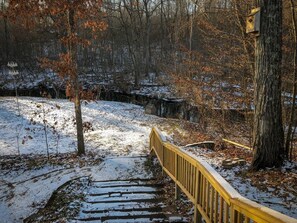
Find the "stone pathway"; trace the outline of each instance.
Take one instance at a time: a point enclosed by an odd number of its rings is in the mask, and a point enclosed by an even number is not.
[[[166,208],[162,195],[164,192],[162,184],[157,184],[155,180],[151,178],[135,179],[113,179],[101,181],[95,180],[91,181],[86,193],[85,199],[81,206],[81,209],[78,217],[73,222],[91,222],[89,223],[101,222],[108,223],[112,222],[120,223],[124,222],[129,223],[143,222],[147,223],[152,222],[186,222],[183,217],[173,214],[163,213]],[[115,165],[114,170],[109,169],[110,173],[114,171],[116,177],[118,176],[117,172],[121,172],[124,170]],[[132,174],[133,168],[137,168],[136,172],[143,168],[143,167],[136,165],[130,165],[131,169],[126,171]],[[126,158],[133,163],[138,163],[137,158]],[[148,176],[150,174],[144,174],[144,176]]]

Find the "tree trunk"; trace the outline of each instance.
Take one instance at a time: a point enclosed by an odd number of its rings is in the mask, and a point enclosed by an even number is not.
[[[257,39],[256,44],[256,60],[255,67],[254,90],[254,100],[255,106],[253,139],[254,155],[252,163],[251,170],[258,170],[267,167],[280,166],[284,159],[284,135],[282,123],[281,94],[281,64],[282,54],[281,50],[282,40],[282,1],[276,0],[272,0],[268,1],[264,0],[259,0],[259,5],[261,8],[261,20],[260,35]]]
[[[150,45],[150,40],[151,24],[150,12],[147,10],[149,10],[147,5],[146,4],[145,11],[146,18],[145,33],[145,38],[144,42],[145,56],[145,72],[148,77],[150,69],[151,67],[151,62]]]
[[[174,69],[177,74],[178,71],[178,60],[179,50],[178,46],[179,38],[179,34],[181,26],[181,21],[182,17],[181,10],[181,0],[176,0],[176,5],[174,19],[174,44],[174,49],[175,53],[174,57],[174,65],[175,69]]]
[[[193,23],[195,12],[193,14],[193,11],[191,15],[189,15],[190,24],[189,22],[190,26],[189,35],[189,51],[192,52],[192,48],[193,34]],[[195,7],[196,9],[196,4]]]
[[[3,17],[4,28],[5,38],[5,58],[7,63],[11,58],[8,57],[10,56],[9,53],[10,49],[9,34],[8,25],[7,16],[6,13]],[[5,8],[4,4],[7,2],[3,1],[2,2],[2,6],[1,6],[3,13],[5,9]]]
[[[163,0],[161,0],[161,7],[160,24],[161,22],[160,26],[161,32],[160,47],[161,65],[163,63],[164,51],[164,45],[163,40],[164,42],[164,35],[165,37],[164,33],[163,14],[164,7]]]
[[[288,131],[286,137],[285,150],[286,156],[290,159],[292,159],[290,149],[290,144],[294,134],[293,128],[293,123],[295,119],[296,100],[297,90],[297,29],[296,18],[294,1],[290,0],[291,10],[292,22],[292,26],[294,38],[294,59],[293,64],[294,68],[293,77],[293,88],[292,99],[292,103],[290,111],[290,118],[288,126]]]
[[[77,151],[78,155],[86,154],[85,153],[84,139],[83,132],[83,127],[82,118],[81,107],[79,83],[78,76],[78,72],[76,67],[75,72],[71,78],[72,80],[72,86],[74,89],[75,98],[74,99],[75,108],[75,112],[77,131]],[[76,47],[71,40],[70,40],[68,44],[68,50],[71,56],[71,58],[73,65],[77,67],[77,52]],[[74,27],[74,11],[75,10],[71,9],[68,12],[68,35],[72,34],[75,32]]]
[[[78,155],[86,154],[85,153],[84,139],[83,130],[83,124],[82,119],[81,106],[79,90],[78,78],[76,78],[75,91],[75,111],[77,130],[77,147]]]

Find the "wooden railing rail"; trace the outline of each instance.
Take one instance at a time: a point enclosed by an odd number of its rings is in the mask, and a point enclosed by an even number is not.
[[[295,219],[263,206],[257,203],[243,197],[207,163],[198,157],[194,158],[176,146],[166,141],[166,139],[157,128],[153,128],[150,135],[150,148],[156,155],[163,169],[174,181],[179,190],[182,190],[193,203],[195,208],[194,221],[196,223],[202,222],[202,218],[208,223],[293,223],[297,223],[297,219]]]

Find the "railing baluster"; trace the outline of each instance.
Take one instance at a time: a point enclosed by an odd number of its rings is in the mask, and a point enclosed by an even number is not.
[[[200,177],[199,183],[199,187],[200,187],[198,196],[199,198],[199,203],[201,206],[202,208],[202,204],[203,200],[202,201],[203,193],[203,176],[201,172],[199,172],[199,179]]]
[[[244,218],[244,223],[250,223],[250,219],[246,216]]]
[[[161,148],[162,154],[162,162],[164,166],[164,146],[162,144]]]
[[[200,202],[199,202],[201,195],[201,173],[199,172],[195,173],[197,174],[195,180],[196,178],[195,189],[195,195],[194,212],[194,223],[202,223],[202,218],[201,214],[198,209],[198,206]],[[195,167],[196,169],[198,168],[196,167]]]
[[[186,186],[186,181],[187,179],[186,172],[187,174],[186,169],[186,160],[183,158],[184,163],[184,167],[183,171],[184,175],[184,179],[183,184],[185,188]]]
[[[243,215],[241,213],[237,212],[238,216],[237,214],[238,218],[237,222],[239,223],[242,223],[243,221]]]
[[[209,198],[210,192],[209,187],[209,183],[206,179],[206,213],[208,217],[209,215]]]
[[[196,194],[195,193],[196,179],[196,173],[195,175],[196,170],[195,166],[192,165],[192,178],[191,176],[192,180],[191,184],[192,182],[191,187],[191,193],[193,196],[194,198]]]
[[[208,182],[209,181],[205,180],[205,211],[207,216],[210,216],[208,214],[209,206],[208,199],[209,201],[208,197],[209,193]]]
[[[222,202],[224,203],[224,223],[228,223],[229,221],[229,208],[226,202]],[[233,223],[232,221],[231,223]]]
[[[188,167],[187,169],[188,165],[188,164],[186,160],[185,161],[185,173],[184,171],[185,175],[185,184],[184,185],[187,190],[188,182]]]
[[[180,173],[181,171],[180,176],[181,178],[180,183],[183,184],[184,173],[183,172],[183,158],[181,157],[180,161],[181,159]]]
[[[192,184],[193,186],[193,176],[194,178],[193,173],[193,167],[191,163],[190,164],[190,181],[189,190],[191,195],[193,195]]]
[[[193,168],[193,165],[192,168],[191,183],[190,187],[191,189],[191,194],[194,198],[195,196],[195,190],[196,182],[195,184],[196,180],[194,173],[195,172]]]
[[[190,173],[189,177],[190,175],[189,189],[190,194],[193,195],[192,191],[192,187],[193,183],[192,184],[193,176],[192,174],[193,172],[192,164],[190,162]]]
[[[221,195],[220,198],[220,205],[219,218],[219,222],[222,223],[223,223],[223,217],[224,211],[223,213],[224,209],[224,201]]]
[[[178,169],[178,180],[180,183],[181,179],[181,159],[179,155],[177,159],[178,159],[178,167],[177,165]]]
[[[185,184],[184,185],[187,190],[188,182],[188,163],[185,159]]]
[[[176,159],[175,158],[175,154],[172,150],[171,152],[171,157],[172,163],[171,161],[172,165],[172,173],[175,174],[175,165]]]
[[[196,166],[194,167],[195,169],[195,173],[194,174],[195,178],[195,182],[199,182],[197,180],[198,176],[199,178],[198,174],[198,170]],[[194,190],[195,195],[196,197],[196,192],[198,191]]]
[[[218,221],[218,193],[219,192],[215,191],[215,195],[214,204],[215,205],[214,210],[214,222],[217,223]]]
[[[177,181],[178,179],[178,157],[177,153],[174,153],[175,164],[174,169],[175,167],[174,171],[175,175],[174,175]]]
[[[191,176],[190,172],[191,174],[191,166],[189,162],[187,162],[188,171],[187,174],[188,178],[187,183],[187,189],[189,192],[190,186]]]
[[[179,165],[178,160],[178,156],[175,152],[175,175],[176,179],[175,186],[175,197],[176,201],[178,199],[180,199],[180,189],[178,185],[177,185],[179,170],[178,171],[179,166],[177,165]]]
[[[233,206],[231,206],[230,209],[230,222],[233,223],[238,223],[237,220],[237,214],[236,209],[235,211]]]
[[[205,211],[205,191],[206,189],[205,182],[206,181],[203,175],[202,182],[202,192],[203,190],[202,195],[202,203],[201,204],[204,211]]]
[[[213,208],[214,200],[214,189],[211,185],[210,187],[210,191],[211,189],[210,194],[210,219],[212,223],[213,221],[213,219],[214,215],[213,217],[214,211],[213,212],[214,206]]]

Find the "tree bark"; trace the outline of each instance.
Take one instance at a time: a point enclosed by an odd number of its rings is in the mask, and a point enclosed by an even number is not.
[[[258,170],[267,167],[280,166],[284,159],[284,135],[282,123],[281,94],[281,64],[282,54],[281,50],[282,42],[282,1],[276,0],[272,0],[268,1],[264,0],[259,0],[259,5],[261,8],[261,16],[260,35],[256,41],[256,60],[255,67],[254,90],[254,100],[255,106],[253,139],[254,155],[251,167],[251,170]]]
[[[81,104],[80,91],[79,86],[78,73],[77,68],[76,68],[74,73],[71,79],[72,79],[72,86],[74,89],[75,99],[74,97],[75,112],[77,131],[77,155],[81,155],[85,154],[84,137],[83,132],[83,124],[82,119]],[[71,58],[73,65],[77,67],[77,52],[75,44],[70,40],[69,41],[68,46],[68,50],[71,56]],[[74,22],[74,9],[70,9],[68,12],[68,35],[75,33]]]
[[[149,1],[143,1],[144,5],[145,13],[145,37],[144,41],[145,59],[145,72],[148,77],[151,66],[151,62],[150,45],[150,41],[151,23],[151,15],[149,11],[149,5],[148,7]]]
[[[294,38],[294,58],[293,65],[294,67],[293,76],[292,103],[290,111],[290,118],[288,126],[288,131],[286,136],[285,149],[286,156],[290,159],[292,159],[290,149],[290,144],[293,137],[293,132],[294,134],[293,127],[294,129],[293,124],[295,117],[296,104],[297,86],[297,29],[296,18],[294,1],[290,0],[291,10],[292,22],[292,26]]]
[[[7,16],[8,15],[4,14],[3,19],[4,26],[5,42],[5,52],[6,62],[8,62],[10,58],[8,57],[10,56],[9,53],[10,49],[9,34],[8,25]],[[4,4],[7,2],[3,1],[2,2],[2,6],[1,4],[2,12],[4,12],[5,8]]]

